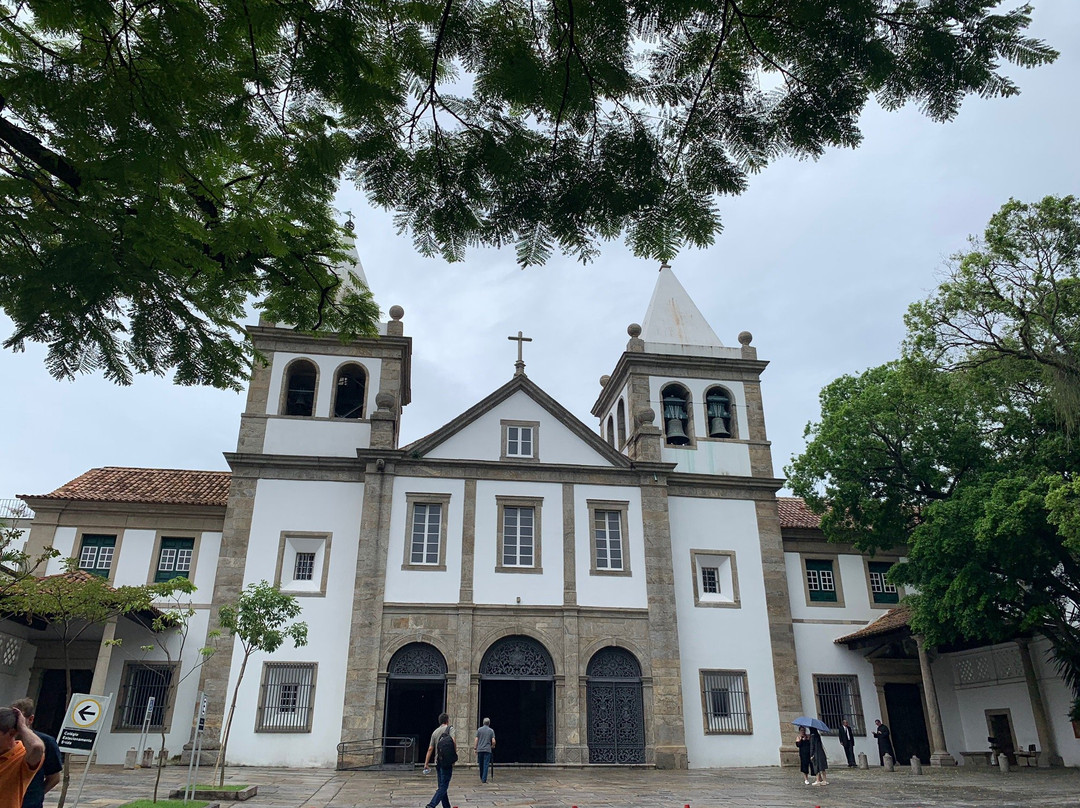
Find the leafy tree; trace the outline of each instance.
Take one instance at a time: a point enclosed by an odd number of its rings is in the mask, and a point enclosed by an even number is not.
[[[219,613],[220,626],[240,641],[242,652],[241,663],[225,724],[215,772],[220,785],[224,785],[226,752],[240,686],[250,657],[257,651],[270,654],[277,651],[288,638],[296,648],[307,645],[307,624],[303,622],[289,622],[299,616],[302,610],[296,597],[281,592],[277,586],[262,581],[250,584],[242,590],[235,604],[221,606]]]
[[[822,516],[822,528],[830,540],[847,541],[868,552],[906,543],[908,562],[894,567],[891,580],[911,586],[912,628],[936,644],[959,640],[1001,641],[1032,630],[1048,637],[1058,669],[1077,697],[1071,715],[1080,720],[1080,459],[1080,446],[1061,416],[1068,411],[1074,368],[1080,368],[1080,331],[1074,326],[1080,292],[1075,234],[1080,211],[1072,197],[1048,198],[1030,206],[1011,201],[992,219],[984,240],[954,260],[955,270],[929,299],[910,307],[908,357],[832,383],[822,392],[821,420],[807,427],[808,447],[788,468],[792,489]]]
[[[1026,36],[1031,6],[998,12],[998,0],[555,0],[421,0],[415,2],[256,0],[75,0],[0,0],[0,305],[16,324],[8,347],[36,340],[49,346],[48,369],[59,377],[97,370],[123,384],[136,372],[174,373],[178,383],[239,387],[251,355],[236,323],[253,297],[269,319],[305,329],[370,334],[377,311],[368,293],[332,272],[344,246],[330,204],[341,175],[356,181],[374,204],[392,209],[421,252],[460,260],[469,244],[515,245],[521,265],[541,263],[557,248],[587,261],[600,241],[624,235],[637,254],[669,259],[682,245],[708,245],[720,227],[716,196],[743,192],[749,176],[782,154],[816,158],[828,147],[859,144],[858,116],[872,96],[890,110],[912,101],[934,120],[952,119],[965,95],[1010,96],[1019,88],[999,70],[1002,60],[1030,68],[1057,57],[1045,43]]]
[[[50,547],[45,548],[40,555],[33,558],[21,549],[25,529],[18,524],[29,517],[30,513],[25,505],[20,504],[14,508],[5,508],[0,511],[0,602],[9,590],[21,580],[33,574],[44,563],[58,555],[57,551]]]

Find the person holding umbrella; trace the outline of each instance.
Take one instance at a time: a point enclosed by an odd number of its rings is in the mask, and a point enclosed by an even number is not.
[[[824,774],[828,767],[827,758],[819,731],[830,731],[828,726],[818,719],[805,716],[800,716],[791,723],[797,726],[809,728],[810,770],[815,776],[814,785],[828,785]]]

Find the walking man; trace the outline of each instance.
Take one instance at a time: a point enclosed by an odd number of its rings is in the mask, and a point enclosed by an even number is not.
[[[63,762],[56,740],[52,736],[33,730],[45,747],[43,762],[31,781],[22,802],[22,808],[42,808],[45,794],[51,790],[60,782]],[[22,698],[10,705],[22,713],[28,726],[33,729],[35,714],[35,702],[29,698]]]
[[[884,766],[884,758],[885,754],[889,754],[895,762],[896,758],[891,739],[889,728],[879,720],[875,720],[876,730],[872,735],[877,739],[880,761],[880,765]]]
[[[854,750],[855,741],[854,740],[853,730],[850,726],[848,721],[845,718],[839,731],[839,739],[845,753],[848,767],[855,767],[856,765]]]
[[[30,728],[20,710],[0,707],[0,808],[21,808],[23,798],[32,779],[43,761],[45,749],[44,744]]]
[[[439,715],[439,725],[432,734],[424,763],[424,774],[430,773],[429,765],[434,757],[438,784],[436,792],[424,808],[435,808],[440,802],[443,808],[452,808],[447,792],[453,771],[453,765],[457,762],[456,744],[453,737],[453,728],[449,726],[449,716],[446,712]]]
[[[496,744],[494,731],[490,727],[490,718],[484,718],[481,726],[476,732],[476,744],[475,748],[481,783],[486,783],[493,749]]]

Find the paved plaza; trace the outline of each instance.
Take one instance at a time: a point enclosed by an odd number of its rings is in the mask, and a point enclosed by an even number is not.
[[[927,769],[921,777],[904,768],[890,774],[879,768],[865,770],[835,769],[827,787],[805,787],[795,770],[773,768],[666,771],[602,768],[542,768],[496,769],[494,782],[479,784],[475,767],[456,770],[450,791],[453,806],[473,808],[623,808],[630,805],[651,808],[721,808],[748,806],[759,808],[1076,808],[1080,803],[1080,769],[1019,769],[1005,775],[994,769],[969,767],[952,769]],[[325,769],[235,768],[228,771],[227,782],[259,784],[259,795],[241,805],[247,808],[420,808],[431,796],[436,784],[434,776],[410,772],[339,772]],[[153,770],[126,770],[113,766],[92,767],[80,806],[110,808],[131,799],[151,797],[154,775]],[[166,768],[162,782],[173,788],[185,782],[186,769]],[[74,771],[68,805],[73,801],[81,771]],[[55,807],[57,790],[45,804]]]

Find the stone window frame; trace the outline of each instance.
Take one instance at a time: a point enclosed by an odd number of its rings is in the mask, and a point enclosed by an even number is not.
[[[830,674],[812,673],[812,683],[816,714],[819,719],[824,722],[821,699],[823,694],[819,691],[819,683],[828,680],[841,681],[849,685],[848,697],[852,703],[853,711],[851,715],[855,722],[852,728],[854,737],[867,737],[868,733],[865,711],[863,704],[858,675],[851,673],[834,673]],[[829,725],[834,733],[839,734],[840,724],[835,726]]]
[[[708,668],[699,670],[699,692],[701,696],[701,703],[704,735],[753,735],[753,725],[751,699],[749,693],[749,683],[748,674],[745,669],[718,669]],[[732,676],[741,677],[745,702],[746,729],[719,730],[710,728],[709,721],[710,713],[708,699],[708,692],[705,687],[707,675]]]
[[[630,556],[628,521],[629,501],[599,500],[587,499],[590,558],[590,575],[610,577],[628,577],[632,576]],[[595,517],[597,511],[618,511],[620,515],[620,537],[622,564],[621,569],[597,568],[597,545],[595,529]]]
[[[317,691],[318,667],[318,662],[288,661],[263,661],[256,710],[254,731],[258,733],[275,734],[303,734],[312,732],[314,708],[314,703]],[[264,702],[267,691],[267,682],[269,670],[291,668],[306,668],[311,670],[311,681],[308,698],[307,717],[306,725],[300,726],[277,726],[266,723],[266,706]]]
[[[694,605],[698,607],[735,608],[741,608],[736,559],[736,552],[732,550],[698,549],[691,549],[690,553],[692,570],[694,579]],[[710,557],[726,557],[729,566],[732,585],[732,594],[730,599],[721,599],[724,593],[720,593],[721,597],[714,598],[703,592],[701,588],[702,581],[701,572],[702,567],[699,563],[699,557]]]
[[[504,419],[500,421],[501,443],[500,459],[504,461],[516,461],[535,462],[539,460],[539,433],[540,421],[510,420]],[[508,427],[531,428],[532,432],[532,455],[508,455]]]
[[[284,367],[281,374],[278,406],[275,415],[282,418],[305,419],[315,418],[319,399],[319,388],[322,371],[320,365],[315,359],[305,356],[296,356],[289,360]],[[306,362],[314,366],[315,370],[315,384],[314,388],[311,415],[288,415],[285,411],[287,402],[289,371],[294,364],[301,361]]]
[[[180,674],[180,662],[164,660],[125,660],[120,677],[120,689],[116,703],[112,723],[112,733],[141,733],[145,712],[145,706],[141,711],[137,721],[132,724],[121,723],[121,719],[125,712],[123,703],[129,675],[133,669],[153,667],[162,668],[172,668],[171,684],[164,689],[167,698],[171,691],[172,697],[166,706],[161,725],[166,734],[171,732],[171,724],[178,690],[176,677]],[[151,724],[151,732],[161,732],[157,725]]]
[[[83,569],[78,565],[82,552],[83,537],[87,535],[94,536],[110,536],[114,537],[113,554],[107,576],[98,576],[104,579],[111,585],[115,580],[118,559],[120,554],[124,530],[117,528],[92,528],[78,528],[73,544],[71,557],[76,561],[76,568],[91,574],[97,574]]]
[[[495,573],[542,574],[542,558],[541,521],[543,498],[539,497],[501,496],[496,496],[497,523],[496,527],[497,537]],[[508,566],[503,564],[504,554],[504,511],[506,507],[533,508],[533,565],[528,567],[522,566]]]
[[[189,581],[194,581],[200,549],[202,533],[200,532],[165,530],[158,530],[155,535],[155,539],[147,582],[149,584],[155,583],[159,565],[163,539],[188,539],[193,541],[192,556],[190,567],[185,576],[175,575],[171,577],[186,577]]]
[[[899,562],[899,559],[893,559],[871,558],[864,556],[863,559],[866,584],[870,607],[875,609],[884,610],[888,610],[896,607],[906,594],[902,587],[896,585],[897,602],[878,602],[875,599],[870,576],[871,574],[870,565],[874,563],[888,563],[892,566]]]
[[[451,493],[406,493],[406,517],[404,539],[404,549],[402,570],[419,571],[432,571],[441,572],[447,570],[447,540],[448,530],[447,526]],[[412,537],[412,529],[415,506],[419,504],[428,505],[437,504],[441,506],[439,549],[439,558],[437,564],[415,563],[411,561]]]
[[[809,607],[841,608],[845,607],[845,603],[841,576],[839,566],[839,558],[838,554],[818,553],[800,553],[800,573],[802,580],[802,587],[806,604]],[[806,561],[827,561],[832,563],[832,571],[836,597],[836,601],[825,601],[811,600],[806,565]]]
[[[727,385],[720,383],[711,383],[704,391],[701,404],[705,420],[703,434],[699,439],[705,441],[726,442],[739,441],[741,433],[739,429],[737,402],[734,393]],[[708,394],[715,389],[720,389],[728,396],[729,406],[730,436],[726,438],[715,437],[709,436],[708,423]]]
[[[333,385],[329,413],[330,419],[349,423],[370,422],[369,414],[368,399],[371,381],[371,373],[367,366],[357,359],[350,358],[340,363],[333,371]],[[364,376],[364,393],[361,414],[358,418],[348,418],[334,414],[337,403],[337,382],[340,372],[350,365],[354,365],[360,368]]]
[[[659,385],[659,406],[662,446],[666,449],[685,450],[695,448],[698,440],[694,414],[694,397],[688,386],[682,381],[671,379]],[[685,401],[687,424],[686,430],[688,441],[686,445],[673,445],[668,442],[666,419],[664,417],[664,390],[670,387],[679,387],[685,395]]]
[[[332,543],[332,533],[323,531],[319,532],[285,530],[280,532],[275,577],[275,582],[281,591],[290,595],[298,597],[324,597],[326,594]],[[289,580],[284,580],[286,551],[290,539],[310,540],[323,540],[321,571],[318,571],[319,585],[318,589],[297,589],[290,586],[294,582],[292,569],[289,570]]]

